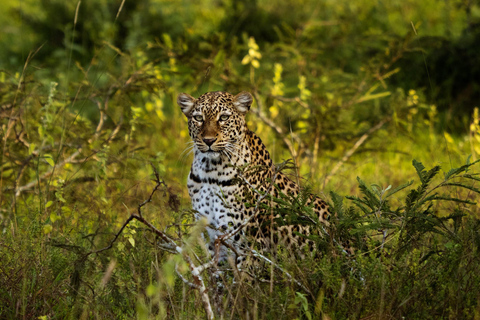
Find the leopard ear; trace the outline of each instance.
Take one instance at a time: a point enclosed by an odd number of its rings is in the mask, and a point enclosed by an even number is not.
[[[185,93],[180,93],[177,98],[177,103],[180,107],[182,111],[188,119],[190,116],[190,114],[195,103],[196,99],[189,95]]]
[[[249,110],[252,103],[253,99],[252,95],[248,92],[241,92],[235,96],[233,100],[234,105],[241,114],[246,114]]]

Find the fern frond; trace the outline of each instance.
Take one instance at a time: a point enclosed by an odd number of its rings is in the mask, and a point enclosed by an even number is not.
[[[354,196],[347,196],[346,198],[352,201],[358,207],[367,215],[371,214],[373,210],[369,210],[367,207],[368,205],[364,200]]]
[[[470,190],[476,193],[480,193],[480,189],[477,188],[473,186],[467,185],[460,183],[452,182],[448,182],[450,183],[445,183],[441,186],[454,186],[459,187]]]
[[[414,159],[412,162],[412,163],[415,168],[420,179],[423,184],[424,182],[424,172],[425,168],[422,163]]]
[[[474,205],[477,203],[468,200],[464,200],[456,198],[435,195],[434,197],[429,199],[429,201],[432,200],[436,200],[451,201],[455,202],[468,204],[470,205]]]
[[[344,211],[343,204],[343,197],[339,195],[333,191],[330,191],[330,196],[333,202],[333,208],[336,213],[340,215],[343,215]]]
[[[464,174],[466,175],[457,176],[460,177],[465,178],[477,181],[480,181],[480,177],[477,177],[477,175],[480,175],[480,174]]]
[[[414,181],[412,180],[408,182],[395,188],[387,193],[385,197],[385,198],[389,198],[389,197],[406,188],[412,185]]]
[[[445,181],[449,179],[451,177],[455,175],[458,175],[459,173],[468,171],[469,168],[479,162],[480,162],[480,158],[479,160],[475,161],[472,163],[468,163],[462,166],[458,168],[453,168],[448,171],[445,175]]]
[[[364,196],[363,199],[364,199],[364,203],[373,210],[374,210],[380,206],[380,202],[379,198],[376,194],[374,190],[373,192],[365,183],[361,178],[357,177],[357,180],[359,184],[359,187]]]

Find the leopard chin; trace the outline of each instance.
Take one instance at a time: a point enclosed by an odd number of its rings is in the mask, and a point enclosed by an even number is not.
[[[203,151],[203,152],[208,158],[213,159],[217,159],[221,156],[221,152],[213,151],[214,150],[210,150],[206,151]]]
[[[198,150],[209,158],[219,158],[221,155],[223,151],[222,148],[218,148],[217,146],[213,146],[209,147],[205,145],[200,145],[199,147],[198,145]]]

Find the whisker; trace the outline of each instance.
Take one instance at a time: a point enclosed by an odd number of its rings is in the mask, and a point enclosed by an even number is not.
[[[180,155],[180,157],[184,155],[185,153],[189,152],[194,148],[194,144],[190,144],[192,145],[187,146],[182,152]]]
[[[231,155],[230,157],[228,149],[224,148],[226,149],[222,150],[222,154],[223,152],[227,158],[228,158],[230,162],[232,162]]]
[[[234,157],[235,151],[231,146],[226,146],[224,150],[228,157],[231,163],[233,163],[232,158]]]
[[[179,157],[179,161],[183,163],[189,155],[193,153],[195,145],[193,144],[190,146],[189,146],[183,150]]]
[[[235,144],[229,143],[228,146],[229,149],[233,151],[232,152],[242,153],[241,152],[241,147],[237,144]]]

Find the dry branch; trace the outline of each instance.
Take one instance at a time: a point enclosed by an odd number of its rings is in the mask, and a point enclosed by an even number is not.
[[[15,197],[19,197],[21,193],[30,189],[36,186],[39,182],[52,175],[56,169],[63,167],[64,165],[68,163],[72,163],[79,154],[80,154],[82,150],[80,147],[78,150],[73,153],[73,154],[50,170],[50,171],[46,172],[39,177],[35,180],[23,186],[18,187],[15,191]]]
[[[368,130],[365,134],[362,135],[358,141],[354,144],[352,148],[348,150],[342,158],[334,167],[326,177],[324,181],[324,185],[326,185],[332,177],[340,168],[355,152],[366,140],[372,133],[380,129],[386,122],[390,121],[390,118],[386,118],[381,121],[376,125]]]
[[[281,271],[284,274],[292,281],[300,287],[306,292],[313,296],[312,292],[301,283],[292,276],[287,271],[282,268],[277,264],[270,259],[261,254],[257,251],[255,250],[251,250],[251,253],[257,258],[261,259],[266,262],[270,264],[274,267]]]
[[[263,106],[262,102],[257,92],[255,90],[253,93],[259,107],[258,110],[254,109],[249,110],[256,115],[259,119],[276,132],[288,148],[293,157],[296,158],[298,154],[293,145],[292,141],[287,138],[287,135],[282,128],[277,125],[262,112]],[[305,145],[298,136],[291,132],[291,136],[300,147],[300,149],[304,149]]]
[[[214,315],[213,311],[205,284],[201,275],[202,272],[214,265],[215,261],[214,259],[199,266],[195,265],[187,252],[170,237],[165,233],[159,230],[143,217],[142,208],[147,204],[152,201],[153,196],[158,189],[163,185],[166,189],[166,184],[161,180],[157,171],[152,165],[154,172],[156,185],[147,199],[137,206],[137,213],[131,213],[120,229],[115,235],[113,239],[110,241],[109,245],[101,249],[89,252],[84,257],[84,259],[93,254],[97,254],[112,248],[117,239],[130,222],[134,219],[142,223],[163,240],[164,244],[170,247],[175,252],[182,255],[183,258],[188,265],[193,279],[193,283],[188,281],[184,277],[180,277],[187,285],[192,286],[199,292],[208,319],[214,319]]]
[[[81,163],[85,162],[99,152],[100,150],[95,151],[86,157],[82,159],[76,159],[80,154],[83,148],[79,148],[79,149],[66,159],[60,163],[55,165],[50,171],[46,172],[33,181],[32,181],[25,185],[16,188],[15,193],[15,197],[19,196],[24,192],[33,188],[41,181],[49,177],[57,170],[65,165],[69,163]],[[102,144],[110,143],[115,137],[118,133],[122,124],[123,123],[119,123],[115,128],[108,138]],[[102,130],[99,122],[99,126],[97,126],[97,130]],[[95,136],[95,140],[98,136],[97,131],[96,130]],[[99,121],[103,123],[103,119]]]

